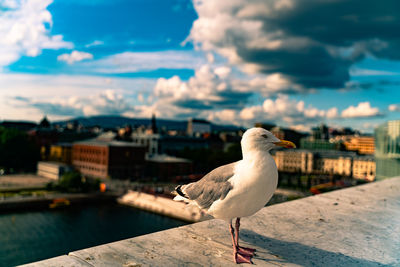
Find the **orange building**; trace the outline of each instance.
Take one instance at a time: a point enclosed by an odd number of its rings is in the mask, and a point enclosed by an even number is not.
[[[364,136],[352,136],[343,143],[346,149],[346,150],[359,152],[357,153],[361,154],[372,155],[375,151],[375,141],[374,137]]]
[[[107,142],[95,141],[86,141],[74,143],[72,150],[72,165],[83,174],[91,177],[100,178],[135,179],[140,178],[144,175],[145,155],[146,150],[145,146],[132,143],[115,141]]]

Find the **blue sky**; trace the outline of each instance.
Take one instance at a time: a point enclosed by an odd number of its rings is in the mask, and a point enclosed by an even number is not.
[[[154,112],[158,117],[182,119],[200,117],[219,123],[250,126],[255,122],[262,121],[305,131],[322,122],[337,127],[353,127],[369,133],[381,122],[400,118],[400,36],[400,4],[396,1],[387,1],[378,8],[374,1],[310,1],[300,4],[300,0],[240,0],[236,1],[138,0],[0,0],[0,45],[0,120],[39,120],[46,114],[51,121],[79,116],[107,114],[135,117],[150,117]]]

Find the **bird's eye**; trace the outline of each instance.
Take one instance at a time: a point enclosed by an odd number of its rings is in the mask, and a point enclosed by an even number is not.
[[[269,137],[265,134],[263,134],[262,137],[267,138]]]

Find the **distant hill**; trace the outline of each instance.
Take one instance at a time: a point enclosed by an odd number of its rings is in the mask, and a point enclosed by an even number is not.
[[[151,119],[143,118],[131,118],[120,116],[113,116],[99,115],[101,116],[82,117],[78,117],[73,119],[62,121],[53,122],[52,124],[55,125],[65,126],[69,123],[75,123],[83,125],[85,127],[90,127],[99,126],[105,129],[113,129],[117,127],[122,127],[126,125],[130,125],[134,127],[142,125],[147,126],[151,126]],[[185,131],[187,128],[187,121],[183,121],[163,119],[158,119],[157,117],[156,122],[158,128],[164,128],[168,130],[172,130]],[[226,130],[224,131],[237,130],[241,128],[233,125],[222,125],[212,124],[212,130],[219,131]]]
[[[18,130],[26,131],[30,130],[38,126],[38,124],[34,122],[28,121],[3,121],[0,123],[0,127],[11,128],[20,129]]]

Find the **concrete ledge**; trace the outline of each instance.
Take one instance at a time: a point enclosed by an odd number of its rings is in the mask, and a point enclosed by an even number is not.
[[[253,261],[256,266],[400,266],[400,177],[310,197],[267,207],[250,217],[242,219],[242,229],[241,234],[242,244],[257,248],[257,255]],[[69,253],[69,255],[29,264],[24,266],[193,266],[236,266],[232,261],[230,238],[226,222],[218,220],[210,220],[121,241]]]
[[[119,204],[127,205],[167,216],[189,222],[197,222],[206,220],[212,218],[212,217],[208,215],[203,212],[196,206],[191,205],[187,205],[183,202],[172,201],[172,199],[146,193],[142,192],[138,192],[130,190],[130,191],[121,197],[117,199]]]

